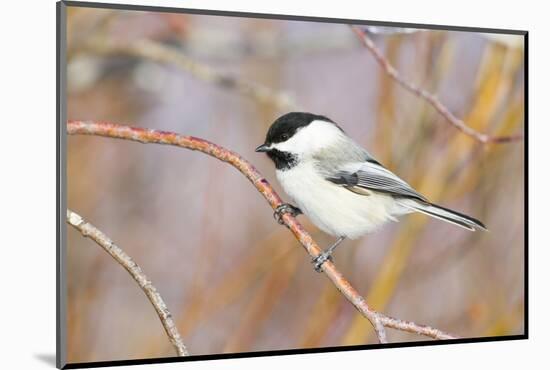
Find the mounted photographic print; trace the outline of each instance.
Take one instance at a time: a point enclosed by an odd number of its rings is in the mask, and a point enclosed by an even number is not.
[[[62,368],[167,362],[486,341],[527,339],[526,84],[527,31],[519,31],[322,18],[74,2],[58,2],[58,307],[57,366]]]

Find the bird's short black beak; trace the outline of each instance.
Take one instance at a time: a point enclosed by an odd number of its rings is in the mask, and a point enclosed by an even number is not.
[[[259,146],[254,150],[257,152],[268,152],[270,149],[268,145],[264,144],[263,144]]]

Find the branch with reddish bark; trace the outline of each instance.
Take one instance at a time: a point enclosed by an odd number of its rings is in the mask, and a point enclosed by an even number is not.
[[[371,38],[360,28],[356,26],[351,26],[352,29],[360,39],[362,43],[371,53],[384,72],[395,81],[404,88],[423,99],[427,102],[438,112],[452,125],[465,134],[484,144],[491,143],[505,143],[523,140],[523,135],[519,134],[508,136],[491,136],[477,131],[470,127],[462,120],[457,117],[441,102],[437,96],[417,86],[403,78],[397,70],[387,59],[381,51],[376,46]]]
[[[184,136],[171,132],[127,126],[104,122],[82,121],[68,121],[67,126],[68,134],[92,135],[136,141],[143,143],[153,143],[171,145],[202,152],[230,164],[242,173],[256,188],[274,210],[283,203],[281,199],[268,182],[252,165],[238,154],[206,140],[190,136]],[[342,274],[330,260],[321,265],[322,270],[335,286],[355,307],[363,316],[369,320],[375,330],[380,343],[387,343],[385,327],[418,334],[440,340],[457,338],[456,337],[434,328],[390,317],[371,309],[366,301]],[[322,250],[300,223],[291,215],[286,213],[281,217],[284,223],[313,259],[319,256]]]
[[[125,268],[142,289],[153,306],[161,322],[170,341],[174,347],[178,356],[188,356],[189,354],[185,346],[169,311],[164,301],[152,283],[137,264],[119,247],[108,237],[93,225],[86,221],[79,215],[67,208],[67,223],[71,225],[85,237],[89,237],[100,246],[108,253],[121,265]]]

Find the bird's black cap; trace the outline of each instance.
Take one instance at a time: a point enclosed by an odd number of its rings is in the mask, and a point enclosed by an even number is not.
[[[278,143],[286,141],[294,135],[299,129],[308,125],[315,120],[320,120],[332,123],[336,125],[332,120],[325,116],[304,112],[290,112],[280,117],[274,121],[267,133],[264,145],[268,146],[273,143]]]
[[[292,112],[284,115],[275,120],[269,129],[264,143],[256,148],[256,152],[265,152],[274,163],[278,170],[288,170],[297,164],[297,157],[294,153],[285,152],[272,148],[272,144],[284,142],[294,136],[298,130],[308,125],[312,122],[318,120],[328,122],[333,124],[341,130],[332,120],[325,116],[304,112]]]

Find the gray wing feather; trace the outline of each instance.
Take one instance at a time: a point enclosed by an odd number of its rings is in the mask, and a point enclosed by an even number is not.
[[[370,190],[390,194],[397,197],[414,198],[422,201],[427,202],[426,198],[417,192],[409,185],[404,181],[375,161],[371,161],[353,165],[338,171],[332,175],[327,177],[327,180],[347,188],[352,191],[357,192],[358,188]]]

